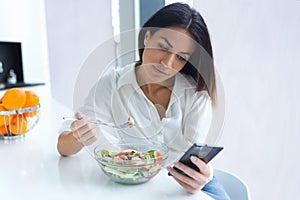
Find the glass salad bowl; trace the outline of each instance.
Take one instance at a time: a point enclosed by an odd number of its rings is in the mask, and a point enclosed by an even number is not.
[[[146,182],[158,174],[163,167],[166,160],[168,156],[168,147],[161,143],[108,143],[96,146],[94,150],[94,157],[98,162],[100,167],[105,174],[113,181],[118,183],[127,184],[138,184]]]

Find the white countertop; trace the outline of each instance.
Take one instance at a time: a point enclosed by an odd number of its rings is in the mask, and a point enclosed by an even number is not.
[[[41,110],[40,120],[36,127],[25,136],[24,140],[14,141],[0,140],[0,199],[18,200],[53,199],[70,199],[75,200],[84,199],[88,200],[97,199],[97,200],[108,199],[112,200],[116,199],[129,200],[141,199],[148,200],[153,199],[157,200],[170,199],[174,200],[179,199],[212,199],[204,193],[200,192],[194,195],[188,193],[168,175],[164,168],[156,177],[146,183],[138,185],[124,185],[112,182],[103,173],[95,160],[84,150],[74,156],[68,157],[60,157],[56,149],[58,130],[62,121],[62,116],[71,116],[73,111],[50,97],[49,89],[45,86],[39,86],[30,88],[40,96]],[[2,96],[3,90],[0,94]]]

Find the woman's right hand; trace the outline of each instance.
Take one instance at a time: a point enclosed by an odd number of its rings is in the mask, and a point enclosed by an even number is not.
[[[75,154],[81,150],[83,146],[87,145],[86,146],[91,144],[97,140],[97,125],[94,123],[89,121],[91,120],[86,116],[80,113],[76,113],[76,116],[77,120],[73,121],[70,126],[71,130],[72,131],[67,131],[60,134],[58,139],[57,148],[60,155],[65,156],[69,156]]]
[[[90,122],[90,120],[88,117],[81,113],[76,113],[75,116],[77,119],[76,121],[72,122],[71,127],[70,126],[72,132],[71,132],[74,138],[76,138],[78,142],[79,142],[83,145],[87,146],[91,144],[97,140],[97,124],[92,122]]]

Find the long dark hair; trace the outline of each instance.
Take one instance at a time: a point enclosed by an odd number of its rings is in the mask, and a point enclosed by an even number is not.
[[[195,80],[196,84],[196,91],[206,90],[211,98],[213,103],[215,102],[216,94],[215,72],[214,70],[213,55],[211,42],[207,27],[202,17],[199,12],[192,8],[188,5],[183,3],[176,3],[165,6],[158,11],[149,19],[145,23],[139,33],[138,42],[139,55],[140,59],[137,64],[142,64],[142,57],[144,49],[144,38],[147,31],[150,31],[151,35],[155,33],[160,28],[166,28],[174,26],[183,28],[189,31],[193,38],[198,44],[194,52],[188,61],[180,72],[181,73],[191,76]]]

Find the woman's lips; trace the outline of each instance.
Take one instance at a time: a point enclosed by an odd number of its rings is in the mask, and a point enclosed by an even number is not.
[[[158,73],[165,76],[168,76],[169,74],[161,70],[157,67],[154,65],[153,64],[153,69]]]

